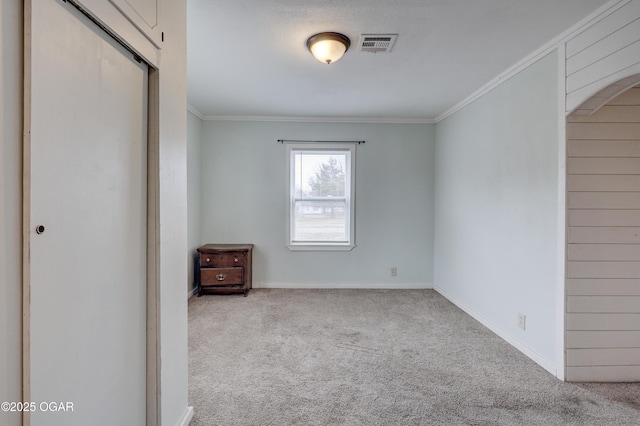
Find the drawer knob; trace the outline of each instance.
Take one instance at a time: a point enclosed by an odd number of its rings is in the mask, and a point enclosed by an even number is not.
[[[239,260],[237,257],[234,257],[234,261],[236,264]]]
[[[218,274],[217,273],[216,278],[218,281],[222,281],[226,278],[226,274]]]
[[[206,262],[210,262],[210,258],[207,257],[205,260]]]

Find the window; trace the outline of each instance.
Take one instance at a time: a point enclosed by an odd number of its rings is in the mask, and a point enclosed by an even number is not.
[[[287,218],[287,244],[290,250],[350,250],[355,246],[354,235],[354,182],[355,144],[314,143],[312,144],[287,144],[288,195]]]

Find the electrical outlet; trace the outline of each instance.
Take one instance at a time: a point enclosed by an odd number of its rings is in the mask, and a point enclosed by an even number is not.
[[[526,315],[522,313],[518,313],[518,327],[523,330],[526,330]]]
[[[393,277],[397,276],[397,267],[393,266],[395,267],[391,267],[391,276]]]

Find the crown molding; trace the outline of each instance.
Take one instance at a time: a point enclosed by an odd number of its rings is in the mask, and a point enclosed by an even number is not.
[[[193,114],[201,120],[205,120],[204,116],[201,112],[191,105],[189,104],[187,104],[187,111],[191,112]]]
[[[357,123],[390,124],[435,124],[434,119],[428,118],[379,117],[328,117],[306,116],[223,116],[210,115],[200,118],[205,121],[235,121],[240,122],[244,121],[261,122],[284,122],[319,123]]]
[[[542,58],[556,49],[578,34],[586,29],[594,23],[602,19],[633,0],[612,0],[607,3],[562,33],[515,64],[497,76],[468,97],[445,112],[434,119],[435,124],[441,121],[470,104]]]

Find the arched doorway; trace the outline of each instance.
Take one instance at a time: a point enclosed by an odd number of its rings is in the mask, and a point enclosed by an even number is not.
[[[567,117],[567,200],[566,267],[565,376],[567,381],[640,381],[640,73],[610,85],[587,100]]]

